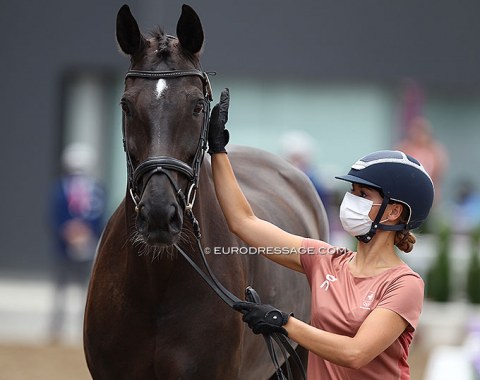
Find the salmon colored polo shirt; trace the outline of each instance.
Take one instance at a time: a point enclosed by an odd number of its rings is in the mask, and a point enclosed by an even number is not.
[[[357,370],[344,367],[329,362],[310,352],[307,372],[309,380],[377,380],[410,379],[410,371],[407,361],[410,344],[422,310],[424,289],[424,283],[420,276],[405,264],[389,269],[378,275],[370,277],[354,277],[347,266],[356,253],[343,249],[338,249],[320,241],[305,238],[301,257],[301,262],[312,291],[311,325],[328,332],[353,337],[370,312],[378,307],[385,308],[394,311],[408,322],[407,328],[392,345],[365,366]]]

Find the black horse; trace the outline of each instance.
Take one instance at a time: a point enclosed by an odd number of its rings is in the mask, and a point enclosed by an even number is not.
[[[262,339],[245,328],[240,315],[226,306],[178,253],[177,245],[199,264],[199,249],[196,243],[197,225],[185,215],[195,215],[201,228],[201,243],[212,271],[225,287],[241,298],[246,286],[252,285],[266,302],[285,310],[292,310],[299,319],[309,320],[310,294],[305,277],[256,255],[237,253],[244,244],[229,232],[215,196],[208,156],[203,161],[211,91],[208,78],[201,68],[199,58],[204,36],[199,18],[191,8],[184,5],[177,26],[177,39],[158,30],[147,37],[143,36],[128,7],[123,5],[117,16],[117,40],[123,52],[130,56],[131,67],[126,76],[124,94],[122,99],[124,140],[129,180],[126,196],[108,222],[100,242],[89,288],[84,325],[84,348],[89,369],[94,379],[254,379],[266,379],[273,375],[274,369]],[[230,147],[229,156],[242,187],[257,215],[294,234],[327,239],[327,224],[324,209],[312,185],[303,173],[271,154],[255,149]]]

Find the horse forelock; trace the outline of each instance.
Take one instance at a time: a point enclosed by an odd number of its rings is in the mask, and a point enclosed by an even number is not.
[[[172,39],[167,36],[163,30],[159,27],[156,28],[149,33],[149,39],[154,49],[155,55],[162,59],[165,59],[171,54],[170,43]]]
[[[153,50],[153,54],[152,58],[155,65],[160,65],[161,63],[165,63],[169,66],[169,69],[188,69],[191,64],[195,68],[199,69],[200,67],[199,57],[197,55],[193,55],[184,50],[181,46],[177,37],[166,34],[161,27],[157,26],[154,30],[150,31],[148,40],[152,50]],[[186,61],[190,64],[185,65]]]

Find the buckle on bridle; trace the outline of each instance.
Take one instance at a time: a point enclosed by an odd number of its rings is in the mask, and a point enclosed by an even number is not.
[[[132,186],[129,185],[129,192],[133,202],[135,206],[135,212],[138,213],[139,211],[137,197],[134,193],[133,190]]]
[[[188,191],[187,196],[185,200],[185,211],[192,210],[194,202],[195,202],[196,194],[198,186],[194,183],[192,183]]]

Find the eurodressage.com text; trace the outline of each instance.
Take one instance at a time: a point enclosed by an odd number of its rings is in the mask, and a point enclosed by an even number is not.
[[[337,255],[344,254],[348,251],[346,248],[334,247],[302,247],[298,248],[284,247],[247,247],[232,246],[230,247],[205,247],[204,250],[205,254],[226,255],[240,254],[242,255],[277,254],[275,255],[284,254],[302,254]]]

